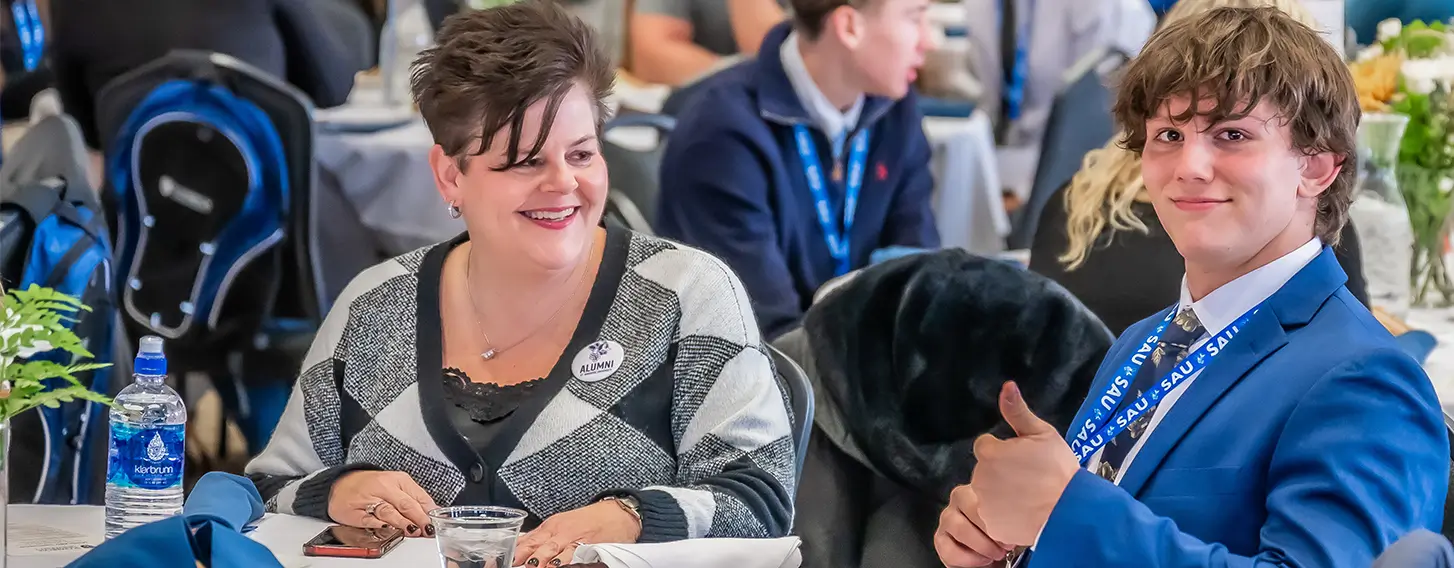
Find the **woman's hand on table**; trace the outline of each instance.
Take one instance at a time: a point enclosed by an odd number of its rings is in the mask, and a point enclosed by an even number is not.
[[[438,507],[431,498],[407,473],[387,471],[355,471],[343,475],[335,481],[329,497],[328,512],[333,521],[347,526],[371,528],[395,527],[410,537],[433,536],[433,528],[426,513]]]
[[[513,565],[523,565],[531,568],[542,567],[548,568],[570,563],[578,544],[618,543],[634,543],[640,538],[641,522],[618,503],[611,501],[601,501],[581,508],[557,514],[547,519],[538,527],[518,540]]]

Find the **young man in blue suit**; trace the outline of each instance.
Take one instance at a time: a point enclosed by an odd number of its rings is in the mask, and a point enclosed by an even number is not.
[[[930,151],[911,85],[929,44],[926,0],[792,0],[793,22],[780,24],[766,35],[757,58],[705,79],[678,123],[662,159],[656,229],[660,234],[707,250],[725,261],[742,278],[764,334],[771,339],[795,326],[819,289],[827,280],[868,265],[873,251],[887,247],[938,248],[939,240],[931,208],[933,182],[929,168]]]
[[[977,464],[969,485],[955,489],[934,538],[941,559],[950,567],[982,566],[1009,556],[1030,567],[1366,567],[1397,538],[1415,529],[1440,529],[1449,473],[1448,444],[1436,395],[1428,378],[1344,286],[1346,278],[1329,247],[1336,239],[1351,201],[1358,105],[1346,67],[1323,38],[1274,8],[1223,8],[1167,25],[1126,70],[1114,110],[1128,147],[1142,154],[1143,177],[1158,217],[1184,258],[1186,271],[1180,304],[1131,327],[1111,349],[1071,431],[1063,435],[1029,411],[1013,382],[1005,384],[1000,409],[1018,436],[1004,440],[983,436],[975,445]]]

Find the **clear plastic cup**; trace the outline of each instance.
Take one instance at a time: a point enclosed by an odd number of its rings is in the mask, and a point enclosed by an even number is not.
[[[444,568],[511,568],[517,540],[527,513],[518,509],[489,506],[456,506],[440,508],[429,512]]]

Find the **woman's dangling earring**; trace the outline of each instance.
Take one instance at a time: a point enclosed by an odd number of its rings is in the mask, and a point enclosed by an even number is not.
[[[462,216],[461,211],[458,207],[455,202],[452,201],[448,203],[447,209],[449,216],[453,219],[458,219]]]

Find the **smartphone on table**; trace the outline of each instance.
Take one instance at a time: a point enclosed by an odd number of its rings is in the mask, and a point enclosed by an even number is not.
[[[304,545],[304,555],[309,556],[374,559],[382,557],[399,544],[404,538],[403,532],[393,527],[387,527],[379,529],[369,529],[334,525],[326,529]]]

